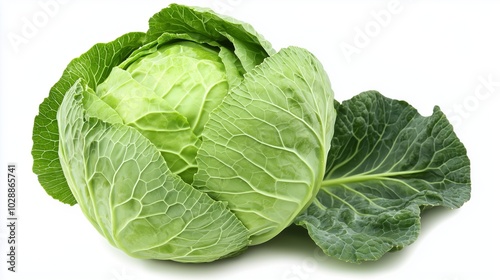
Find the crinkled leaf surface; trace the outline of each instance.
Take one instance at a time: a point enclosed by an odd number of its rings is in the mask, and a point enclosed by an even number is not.
[[[182,41],[165,45],[149,55],[143,56],[128,65],[124,70],[130,73],[130,77],[166,101],[174,109],[187,119],[194,133],[198,136],[202,131],[209,114],[221,101],[227,95],[229,88],[226,72],[226,67],[219,56],[219,48],[210,48],[201,44],[187,41]],[[109,82],[110,86],[114,86],[114,82]]]
[[[203,141],[197,157],[199,171],[195,176],[194,186],[206,192],[216,200],[227,201],[230,208],[252,233],[252,244],[262,243],[273,237],[292,222],[295,216],[303,210],[315,196],[323,177],[327,155],[332,135],[335,116],[333,93],[327,76],[318,60],[306,50],[292,47],[280,51],[246,74],[244,81],[229,94],[218,108],[212,112],[202,134]]]
[[[445,206],[451,208],[457,208],[470,198],[470,163],[464,147],[455,134],[444,114],[436,107],[430,117],[422,117],[415,109],[405,102],[386,98],[377,92],[371,91],[361,94],[336,106],[338,115],[331,149],[329,153],[326,174],[321,188],[314,202],[306,211],[296,218],[295,223],[304,226],[313,240],[329,255],[348,262],[358,262],[378,259],[391,249],[399,249],[413,242],[418,236],[420,229],[420,206]]]
[[[97,118],[87,116],[83,106],[82,98],[92,98],[92,93],[85,94],[89,89],[77,82],[66,94],[57,115],[60,135],[59,153],[65,177],[83,212],[100,233],[107,238],[109,242],[132,256],[140,258],[167,259],[183,262],[208,262],[239,252],[248,245],[248,231],[233,213],[228,210],[225,203],[216,201],[184,182],[181,178],[170,171],[160,153],[152,143],[135,129],[119,123],[112,124],[106,123]],[[105,115],[111,115],[109,107]]]
[[[186,118],[169,105],[169,103],[149,88],[134,80],[129,73],[119,68],[114,68],[107,80],[99,85],[96,94],[107,104],[117,112],[125,124],[134,128],[151,141],[155,145],[167,162],[170,171],[181,176],[186,182],[191,183],[193,175],[196,169],[195,162],[196,153],[199,145],[198,137],[194,135],[191,126]]]
[[[33,142],[32,155],[34,160],[33,167],[34,173],[38,175],[38,180],[48,194],[62,202],[72,205],[76,203],[75,199],[69,188],[61,168],[58,154],[59,138],[58,126],[56,118],[57,111],[66,93],[78,79],[82,79],[82,82],[87,84],[91,89],[95,90],[96,86],[104,80],[108,75],[113,67],[119,64],[133,51],[144,43],[145,37],[145,33],[129,33],[118,38],[114,41],[104,44],[96,44],[90,50],[79,57],[72,60],[64,71],[60,80],[54,85],[50,91],[49,97],[44,100],[39,109],[39,113],[35,118],[33,130]]]

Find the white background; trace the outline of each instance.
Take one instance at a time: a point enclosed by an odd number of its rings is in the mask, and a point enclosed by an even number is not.
[[[109,245],[88,223],[78,208],[64,205],[47,196],[32,172],[31,141],[33,119],[38,111],[38,107],[71,59],[77,57],[98,42],[107,42],[129,31],[146,31],[149,17],[168,5],[170,1],[10,1],[2,0],[0,5],[0,129],[0,194],[1,198],[0,247],[0,279],[94,279],[99,280],[180,279],[424,279],[438,280],[500,279],[499,260],[498,202],[500,198],[498,129],[500,97],[500,6],[498,1],[248,1],[235,0],[177,1],[188,5],[206,6],[249,23],[270,41],[276,49],[292,45],[306,47],[321,60],[330,76],[337,100],[345,100],[362,91],[376,89],[388,97],[406,100],[425,115],[430,114],[434,105],[439,105],[448,115],[468,151],[472,164],[472,199],[459,210],[435,209],[423,214],[421,235],[415,243],[399,252],[387,254],[380,261],[358,265],[348,264],[324,257],[300,228],[289,229],[268,243],[250,249],[239,257],[208,264],[181,264],[172,262],[139,260],[131,258]],[[6,254],[6,165],[15,162],[18,167],[18,260],[16,273],[7,271]]]

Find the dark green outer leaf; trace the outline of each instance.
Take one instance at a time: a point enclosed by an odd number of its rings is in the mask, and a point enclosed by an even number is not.
[[[89,87],[93,89],[107,77],[112,68],[120,63],[134,50],[139,47],[144,43],[145,37],[145,33],[128,33],[109,43],[103,43],[94,45],[91,49],[79,57],[71,61],[65,70],[60,80],[54,85],[50,91],[49,97],[45,99],[39,108],[39,114],[35,118],[33,132],[33,142],[32,155],[34,159],[33,169],[34,173],[38,175],[38,180],[48,194],[62,202],[72,205],[77,203],[68,186],[60,165],[58,153],[59,139],[59,135],[56,115],[64,96],[68,90],[78,79],[82,79]]]
[[[436,107],[431,117],[423,117],[406,102],[389,99],[374,91],[368,91],[361,94],[337,106],[338,116],[327,165],[327,170],[322,187],[314,203],[296,219],[296,223],[307,228],[311,237],[327,254],[348,262],[359,262],[377,259],[392,249],[399,249],[412,243],[417,237],[420,230],[420,206],[443,206],[451,208],[459,207],[470,198],[470,163],[464,147],[455,134],[444,114]]]
[[[184,34],[188,35],[196,41],[204,41],[206,37],[217,42],[235,52],[247,72],[263,61],[267,57],[275,53],[270,44],[248,24],[244,23],[232,18],[219,15],[208,9],[195,7],[189,7],[173,4],[153,16],[149,21],[148,40],[155,40],[164,33],[179,34]]]

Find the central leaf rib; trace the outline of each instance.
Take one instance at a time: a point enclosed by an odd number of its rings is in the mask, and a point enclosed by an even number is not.
[[[410,171],[388,172],[381,173],[375,174],[359,174],[354,176],[342,177],[324,180],[321,185],[321,188],[330,187],[337,185],[352,183],[364,182],[372,180],[394,179],[399,176],[418,174],[419,173],[424,172],[424,170],[408,170]]]

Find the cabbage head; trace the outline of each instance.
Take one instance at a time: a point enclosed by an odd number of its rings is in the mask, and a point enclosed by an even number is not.
[[[33,142],[34,171],[48,194],[65,203],[79,204],[83,213],[96,229],[113,245],[135,258],[166,259],[184,262],[206,262],[237,254],[248,246],[266,242],[280,232],[311,204],[318,192],[323,178],[336,115],[330,82],[319,61],[308,51],[293,46],[277,52],[249,25],[204,9],[172,5],[152,16],[147,33],[136,32],[126,34],[109,43],[99,43],[71,62],[40,107],[40,113],[35,120]]]

